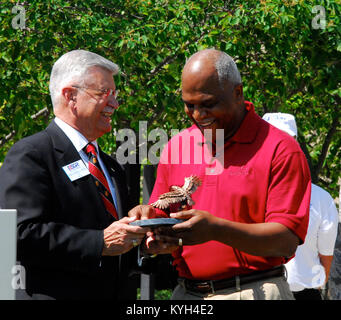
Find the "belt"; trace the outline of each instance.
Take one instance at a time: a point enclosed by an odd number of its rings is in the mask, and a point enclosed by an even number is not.
[[[280,277],[285,275],[285,266],[281,265],[268,270],[256,271],[249,274],[236,276],[231,278],[219,280],[192,280],[181,278],[179,278],[179,283],[183,285],[186,289],[193,292],[202,293],[214,293],[219,290],[235,287],[238,291],[242,290],[240,288],[241,285],[253,282],[264,279],[275,277]]]

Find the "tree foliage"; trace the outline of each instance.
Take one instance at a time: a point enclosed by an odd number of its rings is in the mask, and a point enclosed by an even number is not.
[[[312,22],[322,25],[314,8],[316,1],[250,0],[239,1],[203,0],[198,1],[154,0],[126,0],[78,1],[56,0],[40,1],[33,0],[24,2],[8,1],[1,4],[0,19],[1,24],[0,43],[0,147],[0,162],[9,148],[16,140],[43,129],[53,117],[52,107],[48,91],[49,74],[54,61],[65,52],[80,48],[98,53],[116,62],[121,68],[121,73],[115,80],[120,93],[121,105],[113,120],[114,132],[101,138],[101,143],[107,152],[115,152],[115,134],[118,129],[131,127],[138,132],[139,121],[148,121],[148,130],[158,127],[168,131],[188,126],[189,122],[184,115],[180,91],[180,80],[182,68],[187,58],[200,49],[212,47],[225,51],[235,59],[243,77],[245,98],[255,103],[257,113],[262,116],[266,112],[289,112],[295,114],[299,130],[299,140],[311,167],[313,181],[324,187],[336,198],[340,164],[340,102],[341,98],[340,79],[340,56],[341,46],[340,3],[336,0],[318,2],[325,10],[325,27],[315,28]],[[21,29],[13,28],[13,20],[17,15],[11,11],[17,3],[25,8],[25,26]]]

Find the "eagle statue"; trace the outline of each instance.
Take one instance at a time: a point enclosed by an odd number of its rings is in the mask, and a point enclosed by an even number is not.
[[[150,205],[159,209],[164,210],[169,208],[171,204],[180,203],[183,209],[187,206],[185,205],[191,206],[195,204],[191,197],[191,196],[197,189],[202,183],[199,177],[194,175],[189,176],[191,177],[186,177],[184,183],[183,187],[175,186],[171,186],[171,191],[160,195],[158,200]]]

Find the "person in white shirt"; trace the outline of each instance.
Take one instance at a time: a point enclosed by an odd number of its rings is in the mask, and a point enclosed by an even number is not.
[[[333,257],[334,248],[337,234],[338,220],[338,213],[332,197],[329,193],[320,187],[312,183],[309,223],[306,238],[304,244],[299,246],[296,251],[295,257],[286,264],[287,276],[287,280],[296,300],[322,300],[320,290],[328,280],[329,273]],[[285,113],[267,113],[262,117],[265,121],[287,133],[295,138],[297,137],[297,128],[295,118],[293,115]]]

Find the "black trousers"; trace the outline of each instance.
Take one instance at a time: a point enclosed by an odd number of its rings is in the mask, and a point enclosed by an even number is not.
[[[304,290],[296,292],[293,292],[293,294],[296,300],[322,300],[322,297],[320,291],[317,289],[304,289]]]

